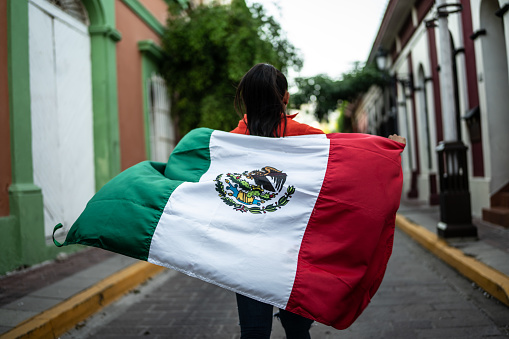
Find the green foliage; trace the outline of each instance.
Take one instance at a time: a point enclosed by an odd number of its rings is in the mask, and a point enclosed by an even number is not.
[[[243,75],[256,63],[264,62],[272,64],[284,72],[290,67],[299,68],[303,65],[296,49],[286,39],[279,24],[267,14],[261,5],[256,4],[249,8],[243,0],[232,0],[230,5],[199,6],[186,11],[187,15],[171,19],[167,22],[167,29],[163,38],[163,48],[165,52],[164,75],[171,92],[172,100],[172,114],[179,126],[180,136],[197,127],[207,127],[215,129],[230,130],[236,127],[239,118],[232,107],[236,86]]]
[[[321,121],[326,120],[329,111],[333,111],[337,106],[339,98],[338,97],[338,83],[340,82],[331,79],[325,75],[318,75],[311,78],[300,78],[294,79],[299,90],[296,94],[292,95],[291,103],[297,107],[305,103],[311,102],[315,103],[315,114],[318,120]]]
[[[337,121],[337,128],[338,132],[343,133],[349,133],[353,132],[352,123],[351,119],[347,111],[350,103],[347,101],[340,101],[338,109],[340,113],[340,114]]]
[[[319,75],[309,78],[297,78],[296,83],[298,88],[298,92],[292,95],[293,106],[298,107],[302,104],[312,102],[316,104],[315,115],[319,121],[327,120],[329,112],[336,110],[340,101],[348,101],[353,102],[373,85],[383,86],[386,82],[384,74],[377,69],[374,65],[366,65],[362,67],[356,62],[354,69],[350,72],[342,75],[341,80],[334,80],[325,75]]]
[[[184,11],[184,10],[189,8],[189,5],[187,0],[165,0],[168,6],[168,12],[174,15],[178,15]]]

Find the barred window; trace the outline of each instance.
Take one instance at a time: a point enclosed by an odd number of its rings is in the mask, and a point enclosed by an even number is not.
[[[170,101],[168,96],[168,92],[165,80],[160,76],[154,73],[148,81],[149,88],[150,112],[151,157],[152,160],[162,162],[167,162],[169,156],[175,145],[175,136],[173,128],[174,128],[170,113]]]

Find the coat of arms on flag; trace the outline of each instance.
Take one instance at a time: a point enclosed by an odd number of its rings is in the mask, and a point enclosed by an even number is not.
[[[201,128],[190,132],[180,141],[166,164],[146,161],[125,170],[99,190],[70,229],[63,245],[55,240],[57,246],[80,244],[102,248],[173,269],[255,299],[340,329],[349,327],[366,307],[381,283],[392,249],[396,212],[399,206],[402,185],[401,154],[404,145],[386,138],[361,134],[336,134],[274,138],[236,134]]]
[[[234,173],[220,174],[215,178],[216,186],[216,190],[224,203],[232,207],[237,211],[258,214],[276,211],[286,205],[295,191],[294,186],[288,186],[284,193],[280,194],[286,181],[287,174],[270,166],[266,166],[260,170],[248,171],[241,173]]]

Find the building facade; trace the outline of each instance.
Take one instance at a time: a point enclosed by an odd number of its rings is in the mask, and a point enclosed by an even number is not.
[[[443,141],[461,141],[467,148],[468,183],[470,192],[472,215],[509,228],[509,133],[505,132],[509,124],[508,102],[509,98],[508,46],[509,42],[509,4],[500,0],[463,0],[452,3],[429,0],[390,0],[371,51],[368,62],[374,62],[378,58],[385,62],[390,84],[382,90],[373,90],[364,97],[355,114],[357,121],[368,121],[367,131],[378,134],[396,125],[399,133],[407,138],[408,143],[403,163],[405,177],[404,192],[407,198],[438,204],[439,187],[437,175],[440,171],[436,147]],[[445,17],[447,23],[445,39],[439,26]],[[444,74],[450,68],[452,81],[446,82]]]
[[[51,242],[54,225],[63,223],[66,232],[94,193],[119,172],[143,160],[166,161],[174,145],[174,127],[170,115],[170,106],[165,83],[161,75],[160,62],[162,58],[161,39],[168,15],[169,0],[9,0],[0,2],[0,253],[0,275],[21,266],[31,265],[53,258],[60,251]],[[174,0],[176,4],[186,7],[188,2]]]

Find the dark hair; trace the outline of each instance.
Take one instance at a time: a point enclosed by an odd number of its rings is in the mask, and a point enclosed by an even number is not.
[[[280,137],[284,136],[286,128],[286,119],[284,119],[286,106],[284,102],[284,97],[288,88],[287,78],[278,70],[274,66],[267,64],[257,64],[250,69],[242,78],[237,88],[234,105],[237,112],[242,115],[246,114],[248,132],[253,135],[272,137]],[[283,135],[280,135],[280,127],[282,120],[284,121]]]

